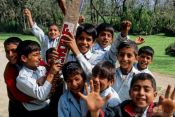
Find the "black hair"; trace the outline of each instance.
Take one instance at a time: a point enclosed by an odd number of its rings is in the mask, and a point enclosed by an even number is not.
[[[48,63],[49,55],[49,54],[53,52],[55,49],[56,51],[56,49],[52,47],[52,48],[47,49],[46,53],[45,57],[46,55],[46,60]]]
[[[52,26],[56,26],[58,29],[59,31],[59,26],[55,23],[49,23],[48,25],[48,29]]]
[[[26,56],[27,58],[28,56],[31,52],[37,51],[40,51],[41,49],[39,44],[38,43],[38,42],[30,40],[27,40],[23,41],[18,45],[17,50],[17,52],[20,59],[22,55]]]
[[[151,56],[152,58],[154,54],[154,51],[152,47],[148,46],[144,46],[140,48],[138,52],[138,55],[142,54],[143,53],[144,53]]]
[[[87,23],[82,23],[84,24],[80,24],[80,26],[78,26],[76,33],[76,38],[77,38],[84,32],[88,33],[87,34],[92,36],[94,42],[95,40],[95,39],[97,36],[97,32],[94,26],[94,25]]]
[[[94,66],[94,68],[92,70],[92,76],[94,77],[99,76],[101,78],[107,78],[109,81],[114,80],[115,74],[115,67],[111,62],[107,61],[102,61],[100,62]]]
[[[6,45],[12,44],[17,45],[23,41],[19,38],[17,37],[10,37],[6,39],[3,44],[4,44],[4,47],[8,46]]]
[[[102,23],[98,25],[96,29],[97,31],[97,36],[99,36],[99,34],[103,31],[107,31],[111,33],[113,38],[114,33],[114,29],[112,25],[108,23]]]
[[[118,54],[119,53],[121,49],[126,48],[133,48],[136,56],[137,56],[138,52],[138,48],[135,42],[130,40],[126,40],[128,41],[121,42],[117,49],[118,50]]]
[[[66,81],[73,76],[78,74],[82,74],[80,75],[82,76],[84,81],[86,81],[86,76],[82,68],[78,62],[74,61],[69,61],[71,62],[68,62],[65,64],[64,65],[62,68],[63,78],[64,76],[64,81]]]
[[[141,73],[134,75],[132,81],[131,79],[130,91],[132,89],[135,83],[139,80],[149,80],[151,83],[154,90],[155,92],[156,90],[156,82],[152,75],[148,73]]]

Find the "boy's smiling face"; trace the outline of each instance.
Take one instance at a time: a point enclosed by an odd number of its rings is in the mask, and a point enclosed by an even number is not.
[[[60,32],[57,26],[55,25],[51,25],[49,28],[48,35],[50,39],[56,39],[60,34]]]
[[[130,71],[132,68],[133,64],[136,60],[136,56],[135,51],[133,48],[129,47],[125,47],[121,49],[120,49],[117,57],[120,64],[120,68],[126,71]]]
[[[15,64],[17,63],[17,54],[16,50],[18,45],[10,43],[11,44],[6,45],[5,47],[6,57],[9,61],[10,63]]]
[[[138,80],[132,85],[134,86],[130,89],[129,94],[130,92],[130,96],[133,102],[136,106],[140,108],[144,108],[150,105],[150,103],[154,101],[155,97],[157,96],[157,92],[154,89],[150,80]]]
[[[151,55],[145,54],[147,53],[143,53],[138,56],[138,61],[139,69],[143,70],[146,69],[149,64],[151,64],[152,60],[152,59]]]
[[[100,31],[99,37],[98,35],[97,41],[101,47],[105,48],[106,47],[111,44],[113,39],[113,35],[108,31],[102,31],[101,33]]]
[[[28,57],[27,57],[23,55],[21,57],[22,60],[27,67],[34,70],[37,69],[37,68],[39,65],[41,58],[39,49],[38,51],[34,51],[29,54]]]
[[[93,42],[93,37],[92,36],[87,34],[86,32],[82,32],[80,36],[78,36],[76,40],[76,45],[77,43],[78,48],[82,54],[86,54],[90,49],[93,45],[94,41]]]

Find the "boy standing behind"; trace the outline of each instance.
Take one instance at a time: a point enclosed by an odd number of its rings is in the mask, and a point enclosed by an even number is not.
[[[19,90],[27,95],[32,97],[35,98],[35,99],[29,102],[23,103],[23,105],[26,109],[27,111],[25,116],[28,117],[37,117],[39,116],[46,117],[50,116],[47,114],[49,113],[48,104],[49,103],[48,96],[51,90],[52,84],[51,84],[54,78],[54,74],[55,76],[59,70],[58,64],[54,63],[52,65],[50,70],[46,75],[46,70],[44,66],[39,66],[40,60],[40,47],[38,43],[34,41],[28,40],[26,40],[19,44],[17,50],[19,58],[22,64],[22,67],[17,78],[17,87]],[[44,82],[42,86],[37,83],[37,80],[44,77],[46,77]]]
[[[97,25],[96,31],[97,29],[97,35],[96,42],[97,42],[92,48],[92,52],[96,53],[100,52],[105,53],[107,50],[108,52],[111,46],[111,44],[113,40],[114,31],[113,26],[107,23],[101,23],[98,27]]]
[[[25,109],[22,104],[22,102],[28,102],[34,99],[30,97],[19,91],[16,86],[16,78],[18,75],[20,69],[18,65],[17,64],[17,56],[18,56],[16,51],[17,47],[22,41],[20,38],[16,37],[10,37],[4,41],[4,47],[6,55],[6,59],[7,58],[9,62],[8,62],[4,71],[4,79],[7,87],[7,91],[9,99],[9,104],[8,109],[9,113],[9,117],[23,117],[24,115],[23,111],[25,110]]]
[[[38,40],[41,45],[41,49],[42,49],[41,51],[42,59],[46,61],[45,56],[45,54],[47,50],[48,49],[52,47],[56,47],[59,41],[60,32],[58,26],[55,24],[50,24],[48,27],[48,35],[45,35],[42,29],[39,28],[35,22],[33,22],[32,16],[30,10],[28,9],[24,9],[24,15],[26,16],[31,28],[32,28],[32,33],[36,36]]]
[[[143,73],[148,73],[152,75],[151,71],[149,70],[148,69],[148,65],[152,63],[153,58],[154,54],[154,52],[153,48],[152,48],[149,46],[144,46],[140,48],[138,52],[138,63],[133,65],[135,66],[134,67],[138,70]]]

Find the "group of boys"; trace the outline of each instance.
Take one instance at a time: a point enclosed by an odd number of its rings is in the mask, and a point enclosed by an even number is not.
[[[148,65],[153,61],[154,50],[148,46],[142,46],[138,52],[137,44],[143,43],[144,41],[142,37],[137,38],[135,42],[130,40],[128,36],[128,33],[131,27],[131,21],[123,21],[121,24],[122,30],[113,42],[114,30],[111,24],[103,23],[96,27],[91,24],[85,23],[80,24],[76,32],[75,37],[73,34],[63,35],[65,39],[64,42],[68,48],[73,52],[68,55],[66,63],[63,66],[56,61],[58,55],[54,47],[58,45],[60,35],[58,27],[54,24],[49,26],[48,35],[45,35],[43,31],[33,22],[31,14],[29,10],[25,9],[24,13],[28,20],[33,33],[37,38],[40,44],[40,46],[37,42],[29,40],[23,41],[14,37],[7,39],[4,43],[4,47],[6,52],[6,56],[9,61],[5,70],[4,75],[10,100],[9,105],[9,116],[11,117],[15,116],[22,117],[34,117],[41,116],[46,117],[50,116],[67,117],[81,117],[90,116],[94,117],[99,116],[107,116],[111,117],[126,116],[130,117],[137,116],[147,117],[154,116],[155,113],[161,116],[167,115],[167,117],[172,116],[173,110],[175,107],[173,100],[175,99],[175,89],[170,97],[170,87],[167,89],[166,96],[173,106],[168,109],[165,108],[167,103],[162,103],[160,111],[154,112],[154,107],[160,107],[153,104],[153,101],[157,94],[156,91],[156,85],[154,77],[148,69]],[[41,66],[40,63],[41,59],[48,63],[46,66]],[[117,60],[120,65],[117,69],[115,67]],[[162,102],[166,101],[166,99],[162,99]],[[42,58],[40,54],[40,49],[42,54]],[[17,107],[13,107],[12,105],[17,105]],[[56,110],[51,113],[52,109]],[[91,89],[89,93],[89,85]],[[96,38],[96,43],[94,46],[95,40]]]

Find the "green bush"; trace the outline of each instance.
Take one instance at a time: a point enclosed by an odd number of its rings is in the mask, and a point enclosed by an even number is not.
[[[165,50],[165,53],[166,55],[175,56],[175,43],[170,44]]]

